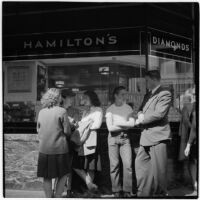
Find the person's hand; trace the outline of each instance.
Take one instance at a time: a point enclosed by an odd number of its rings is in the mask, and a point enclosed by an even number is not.
[[[137,113],[137,118],[141,113],[142,115],[142,111],[140,111]]]
[[[132,128],[133,127],[135,126],[135,119],[132,117],[129,118],[129,122]]]
[[[140,123],[139,119],[136,119],[135,124],[135,125],[139,125]]]
[[[190,144],[187,144],[187,145],[184,152],[185,156],[188,157],[190,153]]]
[[[75,121],[74,125],[76,129],[77,127],[78,129],[79,124],[78,126],[78,122]]]
[[[144,120],[144,114],[143,113],[139,113],[138,116],[139,123],[142,123]]]
[[[74,125],[75,121],[72,117],[68,116],[69,121],[72,125],[73,123]]]

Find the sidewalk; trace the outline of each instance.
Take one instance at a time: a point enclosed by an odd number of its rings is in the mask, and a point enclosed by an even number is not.
[[[36,191],[18,190],[9,190],[9,189],[5,191],[5,197],[8,198],[44,198],[44,192],[42,191]],[[192,190],[187,188],[188,187],[181,187],[169,191],[169,198],[175,197],[173,198],[179,197],[177,198],[183,197],[184,199],[184,197],[188,198],[188,196],[192,196],[190,197],[193,198],[198,195],[196,194],[192,194]],[[109,196],[103,196],[99,198],[109,198]]]
[[[13,190],[7,189],[9,190],[5,190],[5,197],[8,198],[44,198],[45,196],[43,191],[35,191],[19,190]]]

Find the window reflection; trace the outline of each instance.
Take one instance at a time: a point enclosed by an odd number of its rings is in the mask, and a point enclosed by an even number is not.
[[[119,85],[125,86],[128,91],[128,98],[127,103],[132,103],[136,111],[139,107],[141,102],[146,91],[146,86],[144,77],[145,69],[145,56],[128,55],[128,56],[102,57],[97,57],[96,60],[90,58],[86,59],[80,59],[76,62],[72,62],[66,59],[66,62],[62,64],[58,63],[53,65],[48,66],[48,87],[54,87],[67,88],[71,90],[77,94],[73,105],[81,109],[82,105],[81,103],[82,95],[85,90],[94,90],[98,95],[102,106],[104,110],[112,103],[112,92],[115,87]]]
[[[152,69],[159,69],[161,73],[161,81],[162,85],[164,85],[169,86],[173,95],[173,101],[172,106],[170,109],[169,116],[169,120],[172,121],[179,121],[180,117],[180,112],[183,106],[185,100],[184,96],[190,95],[191,93],[192,88],[194,88],[193,66],[193,64],[191,63],[164,58],[162,58],[154,56],[149,56],[149,68]]]

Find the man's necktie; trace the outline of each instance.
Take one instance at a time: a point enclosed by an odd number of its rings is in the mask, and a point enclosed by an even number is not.
[[[147,102],[151,97],[152,93],[150,90],[149,93],[148,91],[144,97],[143,101],[139,109],[139,111],[142,111],[144,106],[145,106]]]

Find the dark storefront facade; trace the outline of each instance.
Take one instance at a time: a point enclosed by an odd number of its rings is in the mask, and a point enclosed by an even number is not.
[[[69,88],[76,93],[74,105],[82,111],[81,101],[83,90],[92,89],[99,95],[104,112],[110,104],[110,99],[113,88],[119,85],[124,85],[128,90],[128,103],[132,103],[136,113],[146,92],[146,85],[144,77],[145,70],[152,69],[160,69],[163,84],[170,87],[173,94],[173,102],[169,114],[169,120],[175,136],[177,134],[180,117],[179,110],[182,106],[182,95],[197,84],[195,77],[199,64],[198,55],[198,4],[192,3],[75,3],[11,3],[5,2],[3,6],[3,76],[4,84],[3,88],[4,94],[4,133],[11,134],[19,133],[32,134],[36,132],[35,125],[40,108],[40,98],[45,90],[52,87]],[[107,140],[107,131],[104,123],[102,127],[100,141],[102,146]],[[130,130],[136,133],[135,139],[139,140],[140,128]],[[176,140],[171,147],[177,152]],[[106,146],[101,155],[106,154]]]
[[[160,69],[163,84],[171,87],[173,93],[174,101],[170,111],[169,116],[171,122],[180,121],[176,109],[179,105],[180,95],[190,88],[194,86],[195,53],[195,45],[194,41],[195,35],[194,28],[196,16],[194,18],[194,12],[195,4],[188,4],[184,3],[176,4],[139,4],[135,3],[121,4],[89,4],[86,6],[80,3],[72,4],[64,3],[63,7],[67,9],[60,10],[59,4],[55,4],[58,8],[53,11],[53,3],[49,4],[49,10],[36,10],[28,12],[29,4],[13,3],[13,7],[19,10],[8,10],[9,4],[4,3],[5,13],[3,17],[3,58],[4,84],[4,102],[14,109],[22,108],[23,112],[17,114],[17,116],[13,116],[14,112],[10,112],[11,119],[8,117],[6,122],[35,122],[37,116],[40,98],[42,93],[46,88],[51,87],[69,88],[77,93],[76,106],[81,107],[80,100],[82,92],[87,89],[94,89],[98,94],[102,102],[102,106],[108,107],[112,89],[118,85],[123,85],[128,88],[129,96],[129,102],[133,103],[136,110],[139,106],[146,91],[144,76],[145,69]]]

